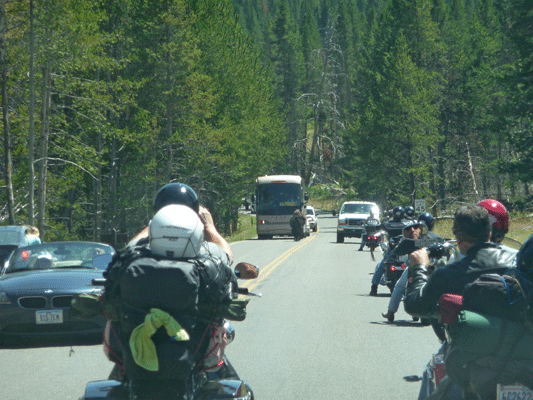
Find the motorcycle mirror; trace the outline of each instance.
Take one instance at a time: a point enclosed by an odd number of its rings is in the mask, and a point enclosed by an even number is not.
[[[249,263],[243,262],[239,262],[235,267],[235,272],[238,278],[243,279],[249,279],[247,280],[255,279],[258,277],[259,273],[259,268]]]

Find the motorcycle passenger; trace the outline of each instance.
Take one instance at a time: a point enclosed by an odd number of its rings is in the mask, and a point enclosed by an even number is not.
[[[112,325],[119,331],[118,337],[124,349],[120,354],[124,361],[125,373],[131,380],[129,388],[135,392],[134,398],[141,400],[186,398],[185,373],[204,360],[202,353],[195,354],[194,361],[189,356],[193,350],[204,349],[206,342],[201,334],[204,328],[199,326],[201,321],[210,321],[200,313],[202,308],[194,302],[195,296],[217,287],[217,293],[224,293],[224,298],[232,299],[230,287],[235,287],[236,277],[218,258],[203,250],[209,242],[204,241],[205,230],[198,214],[186,205],[171,204],[162,207],[154,216],[149,225],[148,244],[143,250],[140,256],[129,261],[126,272],[108,272],[105,279],[120,282],[119,296],[127,307],[121,306],[119,320]],[[201,260],[202,269],[209,270],[209,288],[204,287],[200,278],[198,289],[194,289],[198,272],[189,262],[193,259]],[[146,317],[141,319],[132,326],[133,320],[129,313],[138,314],[143,311],[147,313]],[[173,345],[176,341],[184,344],[188,350]],[[162,348],[173,351],[163,355]],[[211,297],[198,297],[212,302]],[[125,378],[123,373],[113,378]],[[178,265],[186,265],[182,271]],[[206,303],[201,303],[207,307],[213,307]],[[223,322],[214,320],[220,326]],[[173,286],[178,292],[172,293]]]
[[[198,215],[204,226],[204,239],[207,244],[203,249],[211,254],[220,258],[229,266],[233,263],[233,253],[231,247],[218,231],[215,226],[212,216],[208,209],[199,205],[199,199],[195,191],[188,185],[176,182],[167,184],[160,188],[154,198],[153,206],[154,214],[165,206],[173,204],[179,204],[187,206],[195,211]],[[148,226],[141,231],[127,244],[128,248],[148,243]]]
[[[513,266],[516,253],[503,248],[499,245],[489,241],[492,226],[488,210],[479,205],[471,205],[460,206],[454,213],[453,233],[457,241],[458,248],[465,257],[435,270],[431,274],[429,270],[429,259],[427,250],[423,248],[415,251],[409,255],[409,279],[404,300],[404,308],[407,313],[415,317],[424,318],[438,318],[438,302],[441,296],[446,293],[461,295],[466,285],[474,281],[482,274],[491,273],[502,275]],[[455,382],[460,384],[465,382]]]
[[[408,273],[409,267],[407,267],[402,274],[399,280],[397,281],[392,293],[387,312],[381,315],[390,322],[394,322],[395,313],[398,311],[400,303],[403,298],[408,278]],[[409,232],[405,232],[409,229],[417,224],[425,225],[428,229],[426,236],[434,243],[443,243],[444,239],[432,231],[434,226],[435,221],[432,215],[427,212],[425,212],[419,215],[417,222],[409,226],[404,229],[404,236],[408,237]],[[415,237],[410,237],[413,239],[418,239]]]
[[[196,212],[204,227],[203,236],[204,241],[200,251],[203,257],[215,257],[221,260],[229,269],[233,262],[233,253],[231,247],[218,231],[215,226],[214,222],[210,213],[206,208],[199,205],[199,200],[195,191],[186,184],[178,183],[169,183],[159,189],[154,198],[153,205],[154,215],[164,207],[170,205],[184,205]],[[149,225],[131,239],[127,246],[131,248],[138,246],[147,245],[149,242]],[[109,379],[123,380],[123,372],[121,367],[116,363],[109,376]],[[110,343],[104,344],[104,348],[108,351],[119,353],[114,335],[110,335]],[[256,271],[241,270],[236,272],[243,277],[249,276],[256,273]],[[107,329],[112,332],[119,329],[115,324],[108,321],[107,325]]]
[[[403,235],[403,228],[411,222],[413,222],[404,217],[404,208],[400,206],[395,206],[392,211],[392,218],[385,222],[381,224],[381,228],[387,231],[388,235],[390,239]],[[392,254],[385,253],[381,262],[377,264],[371,283],[371,287],[370,296],[377,296],[377,292],[379,283],[383,274],[383,262]]]
[[[290,224],[293,236],[295,241],[298,241],[304,238],[304,227],[306,223],[306,218],[301,212],[299,209],[296,209],[293,214],[293,215],[290,220]]]
[[[508,232],[509,228],[509,215],[504,205],[498,201],[493,199],[484,199],[477,204],[487,209],[492,226],[491,233],[491,242],[497,243],[501,244],[505,236]],[[511,249],[509,248],[506,246],[507,249]]]

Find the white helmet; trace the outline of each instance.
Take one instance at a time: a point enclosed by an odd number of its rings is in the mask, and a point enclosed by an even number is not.
[[[174,204],[161,208],[154,216],[149,225],[149,240],[151,252],[156,255],[174,259],[187,258],[196,258],[200,251],[203,241],[204,226],[196,212],[187,206]]]

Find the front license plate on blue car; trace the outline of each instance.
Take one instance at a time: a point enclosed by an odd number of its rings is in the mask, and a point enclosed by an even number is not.
[[[42,311],[36,311],[36,323],[39,324],[50,324],[63,323],[63,314],[62,310],[46,310]]]

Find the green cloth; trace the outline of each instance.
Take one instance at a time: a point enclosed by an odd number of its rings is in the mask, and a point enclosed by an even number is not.
[[[140,366],[150,371],[159,371],[159,365],[155,345],[151,339],[153,335],[160,327],[164,326],[169,336],[178,341],[185,341],[189,340],[189,335],[174,318],[167,313],[154,307],[145,318],[146,321],[133,330],[130,339],[130,348],[135,362]]]

